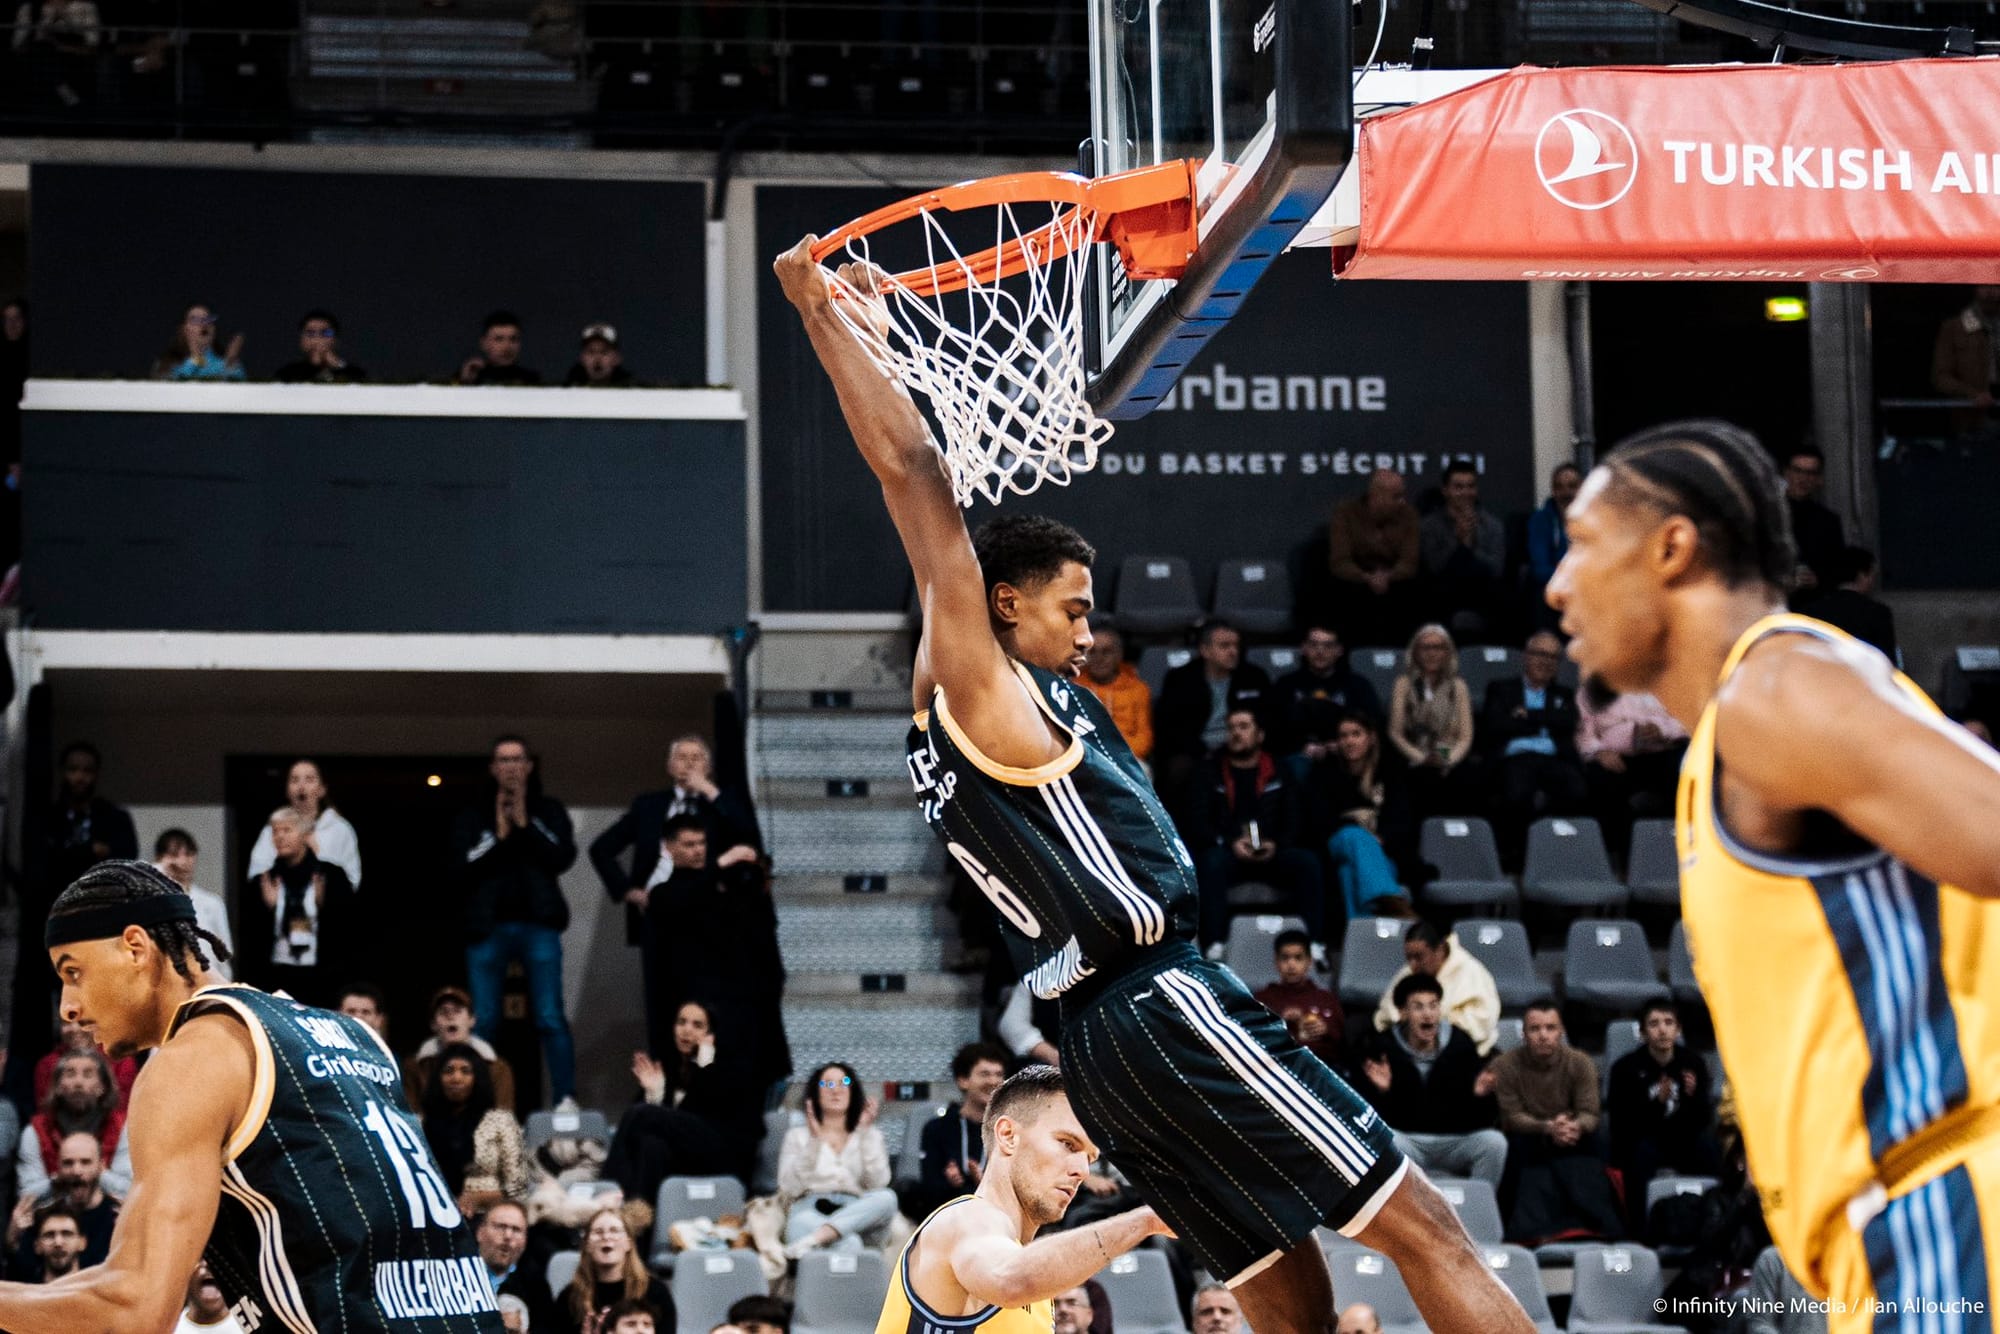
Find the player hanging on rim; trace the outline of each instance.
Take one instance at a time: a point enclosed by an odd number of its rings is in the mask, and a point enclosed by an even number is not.
[[[1032,992],[1062,1004],[1061,1056],[1073,1108],[1090,1136],[1211,1271],[1235,1288],[1258,1334],[1319,1334],[1337,1323],[1330,1276],[1314,1230],[1328,1224],[1395,1259],[1427,1324],[1438,1334],[1526,1334],[1533,1326],[1490,1271],[1445,1199],[1394,1150],[1390,1132],[1363,1100],[1299,1044],[1226,968],[1204,961],[1193,943],[1197,891],[1192,861],[1107,712],[1074,682],[1090,642],[1092,548],[1066,526],[1030,515],[995,518],[970,539],[927,425],[900,384],[885,377],[837,313],[807,237],[774,266],[835,389],[855,442],[876,476],[916,577],[926,630],[915,660],[908,764],[925,818],[1000,914],[1010,950]],[[872,273],[850,264],[838,275],[855,300],[875,301]]]
[[[1766,1220],[1788,1267],[1818,1298],[1833,1298],[1832,1332],[1990,1330],[1990,1266],[2000,1258],[1981,1222],[2000,1202],[2000,902],[2000,759],[1948,720],[1874,649],[1784,607],[1796,562],[1781,485],[1768,454],[1750,434],[1721,422],[1687,420],[1626,439],[1589,475],[1568,512],[1569,549],[1547,589],[1592,692],[1650,692],[1691,731],[1677,809],[1683,914],[1703,996],[1713,1018]]]
[[[12,1334],[154,1334],[173,1325],[197,1261],[204,1258],[243,1330],[297,1334],[330,1327],[363,1334],[499,1334],[503,1327],[478,1250],[405,1104],[397,1062],[371,1029],[354,1020],[226,981],[213,972],[204,945],[226,962],[227,948],[196,926],[195,907],[181,888],[145,862],[107,861],[92,868],[55,900],[45,940],[62,988],[60,1013],[117,1058],[156,1048],[132,1090],[129,1122],[133,1178],[104,1263],[46,1285],[0,1283],[0,1326]]]

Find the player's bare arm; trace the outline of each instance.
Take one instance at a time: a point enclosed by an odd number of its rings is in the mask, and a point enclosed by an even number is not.
[[[154,1334],[172,1327],[217,1215],[225,1142],[248,1113],[254,1068],[250,1037],[239,1022],[217,1014],[191,1020],[173,1042],[158,1049],[135,1084],[126,1132],[130,1137],[134,1184],[118,1218],[106,1262],[48,1284],[0,1283],[0,1326],[13,1334],[74,1334],[85,1330],[107,1334]]]
[[[2000,757],[1980,746],[1964,730],[1926,710],[1895,685],[1889,664],[1871,651],[1796,635],[1769,636],[1753,648],[1718,697],[1717,738],[1724,806],[1733,833],[1756,846],[1759,829],[1815,808],[1830,813],[1853,831],[1927,876],[1979,895],[2000,897]]]
[[[916,578],[925,627],[913,674],[913,702],[920,709],[928,706],[933,683],[943,686],[955,717],[985,753],[1004,764],[1032,767],[1054,758],[1063,749],[1019,684],[991,627],[983,578],[963,519],[926,422],[901,383],[879,371],[849,327],[834,312],[826,278],[809,253],[815,238],[809,235],[774,262],[775,271],[835,389],[845,419],[864,458],[882,486],[884,498]],[[856,264],[839,270],[840,281],[856,298],[874,301],[873,273]]]
[[[1018,1307],[1049,1299],[1080,1284],[1101,1270],[1111,1259],[1130,1250],[1154,1235],[1171,1235],[1171,1231],[1151,1208],[1139,1208],[1083,1227],[1039,1237],[1023,1245],[1018,1238],[1018,1224],[998,1208],[979,1198],[938,1216],[921,1242],[917,1277],[920,1295],[931,1304],[933,1293],[967,1313],[989,1306]]]

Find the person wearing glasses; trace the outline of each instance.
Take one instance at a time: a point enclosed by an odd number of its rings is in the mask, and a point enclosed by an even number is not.
[[[1798,559],[1790,599],[1794,611],[1802,608],[1839,583],[1838,572],[1848,547],[1841,518],[1818,499],[1825,485],[1825,458],[1813,444],[1802,444],[1788,454],[1783,471],[1786,504]]]
[[[206,303],[196,303],[187,308],[182,321],[152,370],[152,378],[175,381],[243,381],[246,377],[241,361],[243,334],[233,335],[221,356],[216,353],[215,343],[219,321]]]
[[[786,1255],[794,1260],[820,1247],[854,1250],[876,1239],[897,1214],[898,1200],[891,1186],[891,1167],[884,1138],[876,1122],[880,1104],[865,1095],[851,1066],[836,1061],[820,1067],[808,1082],[805,1103],[806,1125],[790,1129],[782,1146],[777,1177],[780,1197],[787,1202]]]
[[[307,312],[299,321],[299,358],[280,367],[274,374],[273,379],[285,383],[317,383],[328,384],[360,382],[367,379],[366,371],[343,358],[339,350],[340,325],[332,312],[316,308]]]
[[[1489,684],[1478,732],[1488,752],[1496,835],[1504,865],[1517,865],[1529,823],[1540,816],[1581,813],[1588,798],[1576,748],[1578,712],[1574,690],[1555,681],[1563,650],[1561,638],[1546,630],[1529,637],[1524,648],[1522,677]]]

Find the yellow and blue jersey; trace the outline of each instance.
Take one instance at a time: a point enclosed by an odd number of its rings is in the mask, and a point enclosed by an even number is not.
[[[969,1194],[947,1202],[929,1214],[902,1249],[877,1325],[877,1334],[1051,1334],[1052,1304],[1046,1300],[1024,1307],[987,1306],[971,1314],[951,1315],[934,1311],[917,1295],[911,1283],[909,1271],[910,1254],[923,1235],[930,1221],[946,1210],[973,1198]]]

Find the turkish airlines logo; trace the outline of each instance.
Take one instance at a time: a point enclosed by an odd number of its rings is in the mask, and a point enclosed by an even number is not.
[[[1603,112],[1575,107],[1552,116],[1539,131],[1535,147],[1537,175],[1544,189],[1558,202],[1570,208],[1586,211],[1603,209],[1623,198],[1636,180],[1638,156],[1635,140],[1624,124]]]

